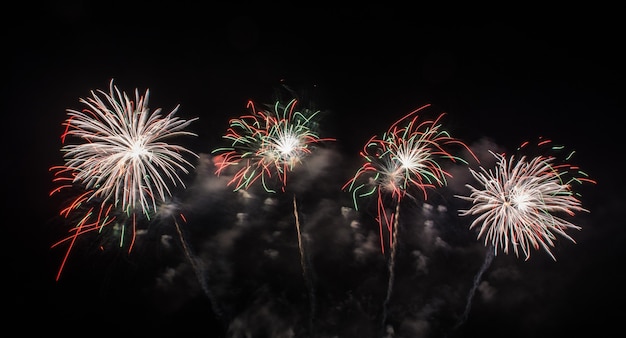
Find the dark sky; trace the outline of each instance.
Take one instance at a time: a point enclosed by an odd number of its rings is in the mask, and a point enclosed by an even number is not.
[[[543,135],[576,150],[576,161],[599,183],[584,190],[583,203],[591,212],[576,217],[583,230],[573,233],[576,243],[558,238],[554,261],[542,251],[535,251],[528,261],[499,253],[483,276],[468,319],[457,332],[450,329],[465,306],[467,293],[487,251],[455,211],[454,187],[464,185],[459,178],[429,201],[407,204],[389,315],[394,337],[517,337],[607,333],[619,329],[624,314],[623,264],[626,233],[622,217],[624,180],[620,169],[624,82],[623,22],[612,8],[583,8],[560,11],[476,9],[472,11],[407,7],[378,4],[352,8],[314,7],[276,8],[230,4],[225,7],[200,3],[191,6],[64,1],[54,5],[17,5],[14,23],[3,28],[7,80],[3,88],[7,154],[2,171],[9,199],[5,200],[8,252],[5,256],[9,323],[21,323],[16,329],[68,335],[135,333],[154,336],[263,337],[306,337],[309,327],[310,304],[300,265],[290,199],[288,195],[269,196],[253,188],[248,199],[232,192],[207,166],[209,151],[220,146],[229,119],[245,113],[248,99],[272,104],[277,90],[287,85],[324,111],[323,134],[337,139],[333,146],[310,159],[310,166],[294,174],[293,189],[298,193],[316,295],[315,330],[318,337],[377,337],[388,278],[386,258],[381,254],[372,213],[351,211],[350,196],[339,190],[360,164],[357,154],[364,142],[413,109],[431,103],[435,113],[446,112],[443,122],[453,135],[473,147],[487,144],[509,151],[522,142]],[[49,248],[68,228],[58,217],[59,201],[47,195],[53,186],[48,168],[62,163],[60,138],[67,109],[80,109],[79,100],[97,89],[107,90],[110,80],[127,93],[150,91],[150,107],[169,111],[179,104],[178,117],[199,119],[190,128],[199,136],[184,142],[202,157],[180,199],[190,215],[184,232],[191,250],[205,268],[203,276],[222,315],[217,315],[183,251],[172,223],[155,221],[130,255],[122,249],[98,250],[98,242],[85,241],[75,249],[60,281],[53,280],[65,250]]]

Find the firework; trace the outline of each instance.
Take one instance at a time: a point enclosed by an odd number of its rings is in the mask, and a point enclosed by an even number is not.
[[[354,206],[358,211],[358,199],[376,194],[378,213],[377,220],[379,225],[381,242],[381,251],[385,251],[383,230],[385,226],[391,234],[394,221],[395,213],[387,211],[385,198],[390,196],[393,203],[397,204],[407,195],[413,197],[410,190],[417,190],[426,201],[429,189],[446,185],[447,179],[452,176],[440,165],[440,160],[468,163],[461,158],[453,155],[447,148],[452,145],[460,145],[469,151],[468,147],[461,141],[450,136],[448,132],[442,129],[440,121],[445,114],[440,114],[436,119],[420,121],[418,113],[431,106],[425,105],[406,115],[390,126],[388,130],[379,137],[375,136],[368,141],[360,153],[361,157],[365,160],[363,165],[358,169],[354,177],[345,184],[343,190],[348,189],[353,195]],[[393,240],[390,235],[390,246]]]
[[[93,190],[93,196],[109,201],[126,212],[131,213],[139,208],[147,217],[157,209],[157,202],[163,201],[171,195],[170,184],[184,187],[184,183],[177,172],[181,171],[188,174],[193,165],[185,159],[185,155],[198,156],[191,151],[179,145],[167,143],[166,139],[186,135],[197,135],[184,130],[196,119],[184,120],[174,116],[179,106],[163,117],[160,108],[151,113],[148,106],[149,90],[142,96],[135,90],[136,102],[129,99],[126,93],[120,91],[111,80],[109,93],[100,90],[96,92],[92,91],[92,97],[80,100],[86,107],[80,111],[68,109],[68,118],[64,124],[66,129],[62,136],[65,167],[74,173],[73,184],[81,185],[87,190]],[[77,139],[77,143],[65,144],[70,139]]]
[[[557,155],[563,151],[563,147],[552,146],[550,140],[539,138],[538,149],[550,147],[554,154],[545,155],[541,154],[531,158],[525,155],[507,157],[503,154],[490,153],[496,158],[495,168],[488,171],[482,167],[477,171],[470,168],[470,172],[479,184],[478,188],[467,184],[471,192],[469,196],[456,196],[474,203],[470,209],[458,211],[461,216],[477,215],[469,228],[481,227],[477,238],[484,237],[485,244],[490,243],[495,251],[495,255],[500,248],[506,255],[511,248],[518,258],[521,250],[527,261],[531,254],[531,247],[537,250],[542,248],[556,261],[551,249],[554,245],[557,234],[575,243],[574,239],[567,234],[568,230],[581,228],[563,217],[573,216],[578,212],[588,212],[582,205],[573,186],[587,182],[595,183],[588,175],[567,161],[571,156],[571,152],[561,160]],[[525,142],[520,149],[527,147],[530,143]]]
[[[251,109],[251,113],[231,120],[227,134],[223,137],[231,142],[230,147],[216,149],[212,153],[220,153],[221,157],[217,162],[216,174],[220,175],[228,168],[232,166],[241,166],[228,183],[235,186],[234,190],[247,189],[254,183],[260,180],[265,190],[270,193],[276,192],[269,184],[272,179],[281,187],[281,191],[285,192],[288,174],[313,151],[313,146],[325,141],[335,141],[330,138],[320,138],[316,130],[317,125],[315,118],[319,112],[308,109],[296,110],[297,100],[292,98],[285,106],[279,100],[274,104],[272,110],[257,110],[253,102],[249,101],[246,108]],[[305,281],[309,292],[310,304],[310,331],[313,332],[313,321],[315,310],[315,293],[308,266],[298,215],[297,200],[294,193],[293,200],[293,210],[300,253],[300,261]]]
[[[246,189],[256,181],[261,180],[263,186],[267,192],[276,192],[268,184],[271,179],[277,179],[283,192],[286,186],[288,173],[308,155],[312,152],[312,146],[321,142],[334,140],[329,138],[320,138],[315,129],[317,125],[314,119],[319,111],[312,112],[308,110],[296,111],[297,100],[293,99],[283,106],[280,101],[276,101],[272,111],[266,110],[256,110],[254,103],[250,100],[246,107],[252,110],[251,114],[245,115],[230,121],[230,126],[224,138],[231,142],[230,147],[216,149],[212,152],[221,154],[221,159],[217,164],[216,174],[220,176],[228,167],[242,165],[228,184],[235,186],[235,190]]]
[[[426,201],[429,189],[446,185],[450,174],[444,170],[438,161],[445,160],[467,163],[462,159],[452,155],[447,148],[453,145],[460,145],[473,154],[464,143],[452,137],[442,129],[440,121],[445,114],[440,114],[436,119],[420,121],[418,113],[431,106],[425,105],[406,115],[390,126],[388,130],[380,137],[372,137],[365,145],[360,154],[366,162],[358,169],[354,177],[342,187],[352,192],[355,207],[358,211],[358,199],[375,194],[377,198],[377,219],[381,244],[381,252],[385,253],[383,227],[390,233],[389,242],[391,249],[388,266],[389,277],[386,297],[383,304],[382,329],[386,330],[387,308],[392,293],[395,276],[394,272],[400,208],[401,200],[406,196],[411,196],[411,190],[416,189]],[[389,212],[384,199],[389,195],[395,206],[395,211]]]
[[[500,249],[507,255],[511,247],[518,258],[521,250],[527,261],[531,254],[531,247],[537,250],[542,248],[555,260],[551,250],[555,242],[557,234],[575,243],[574,239],[567,234],[567,230],[582,228],[560,216],[573,216],[578,212],[586,212],[573,186],[585,183],[596,183],[578,167],[569,163],[574,152],[566,152],[564,147],[553,145],[551,140],[540,137],[536,143],[525,142],[517,149],[522,155],[508,157],[489,151],[496,159],[495,168],[489,171],[482,167],[477,171],[471,168],[469,170],[478,183],[479,188],[466,184],[470,191],[470,196],[459,195],[455,196],[473,203],[470,209],[458,211],[461,216],[471,216],[478,215],[470,225],[470,229],[480,226],[478,238],[485,237],[484,242],[488,251],[469,291],[465,308],[453,330],[463,324],[468,317],[472,301],[482,276],[488,268]],[[536,155],[529,156],[531,146],[535,146]]]
[[[157,206],[163,204],[172,193],[169,184],[185,186],[177,172],[188,173],[193,166],[185,159],[185,155],[196,155],[182,146],[165,143],[166,139],[183,135],[196,135],[184,130],[194,120],[183,120],[173,117],[178,107],[165,116],[160,115],[161,108],[151,113],[148,107],[148,90],[143,97],[135,90],[136,103],[114,86],[111,79],[109,93],[102,91],[92,92],[92,98],[79,100],[87,107],[79,111],[67,109],[68,117],[64,123],[65,129],[61,136],[63,145],[61,150],[64,154],[64,165],[50,167],[54,174],[53,182],[58,186],[51,191],[50,195],[68,192],[70,199],[66,206],[60,211],[60,215],[74,225],[68,236],[52,246],[67,244],[68,248],[57,275],[57,280],[78,237],[94,232],[101,233],[107,229],[120,236],[120,246],[127,245],[130,252],[134,244],[137,227],[138,217],[149,219],[158,213]],[[127,227],[131,228],[127,235]]]

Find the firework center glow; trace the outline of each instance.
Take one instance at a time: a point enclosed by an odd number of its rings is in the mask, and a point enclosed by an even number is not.
[[[401,165],[400,167],[403,169],[409,169],[409,170],[418,168],[423,166],[420,158],[419,153],[411,151],[413,152],[405,153],[399,153],[398,155],[398,159]]]
[[[510,201],[511,201],[513,206],[520,211],[524,212],[528,210],[532,201],[532,197],[533,193],[528,191],[527,189],[523,189],[516,186],[513,190],[510,197]]]
[[[295,150],[299,147],[300,143],[299,139],[295,136],[291,134],[288,134],[283,137],[279,139],[277,144],[280,154],[284,157],[290,157]]]
[[[146,147],[145,148],[145,143],[143,139],[138,139],[133,142],[130,148],[129,154],[130,153],[130,158],[138,160],[145,156],[149,155],[149,153]]]

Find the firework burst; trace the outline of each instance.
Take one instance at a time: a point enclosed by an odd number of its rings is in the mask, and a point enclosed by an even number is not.
[[[52,247],[67,243],[69,247],[57,276],[58,279],[68,256],[78,237],[96,231],[100,233],[112,225],[120,225],[120,245],[127,243],[130,251],[134,243],[138,217],[149,219],[158,213],[157,206],[162,204],[172,195],[171,186],[185,186],[178,172],[188,174],[193,165],[185,159],[186,155],[198,156],[182,146],[166,143],[166,139],[186,135],[196,135],[185,130],[193,120],[182,120],[174,116],[179,106],[163,117],[160,108],[151,113],[148,104],[149,90],[142,97],[136,89],[134,101],[116,87],[111,79],[109,92],[92,91],[92,97],[79,101],[86,106],[81,111],[67,109],[68,117],[64,123],[65,129],[61,136],[65,165],[50,167],[54,174],[53,182],[59,185],[49,193],[53,195],[64,191],[73,196],[59,214],[74,224],[69,236],[53,245]],[[129,224],[132,230],[129,235],[124,234]]]
[[[492,244],[495,255],[500,248],[506,255],[511,248],[518,258],[521,251],[527,261],[530,257],[532,248],[537,250],[542,248],[556,261],[551,249],[554,245],[557,234],[575,243],[574,239],[566,233],[569,229],[582,229],[563,217],[572,216],[579,212],[589,212],[582,206],[574,187],[586,182],[595,183],[579,168],[567,162],[573,153],[565,153],[562,146],[553,146],[550,140],[540,138],[536,145],[538,150],[550,147],[551,153],[547,155],[541,154],[530,158],[525,155],[507,157],[503,154],[491,152],[496,159],[495,169],[488,171],[482,167],[477,171],[470,168],[471,173],[478,183],[478,187],[467,184],[471,194],[467,196],[456,196],[473,203],[470,209],[458,211],[461,216],[478,215],[471,224],[470,229],[480,226],[478,238],[484,237],[485,244]],[[532,143],[525,142],[518,150],[525,150]],[[560,154],[565,154],[560,160]]]
[[[188,174],[193,165],[185,159],[185,155],[198,156],[182,146],[168,143],[164,140],[184,135],[197,135],[184,130],[196,119],[184,120],[174,116],[179,106],[163,117],[160,108],[151,113],[148,106],[149,90],[142,96],[135,90],[136,101],[131,100],[126,93],[120,91],[111,80],[109,93],[99,90],[91,93],[93,97],[79,100],[87,107],[79,111],[68,109],[68,118],[64,124],[66,129],[62,136],[65,167],[74,173],[73,183],[93,191],[93,196],[112,201],[114,205],[129,213],[139,208],[147,217],[157,209],[157,202],[165,201],[166,197],[171,196],[170,184],[185,186],[178,172]],[[80,141],[72,144],[65,144],[70,138]]]
[[[312,152],[312,146],[322,142],[335,140],[328,138],[320,138],[316,131],[317,124],[314,119],[319,111],[312,112],[308,110],[296,111],[297,100],[293,99],[283,106],[280,101],[275,103],[272,110],[256,110],[254,102],[249,101],[246,107],[252,110],[251,114],[232,119],[225,138],[231,142],[230,147],[216,149],[212,153],[221,155],[221,159],[217,164],[216,174],[220,175],[229,167],[242,165],[228,184],[235,186],[235,190],[246,189],[252,185],[255,181],[260,180],[266,191],[275,192],[268,183],[273,178],[277,178],[283,192],[287,182],[287,174],[308,155]]]
[[[469,151],[468,147],[461,141],[450,136],[448,132],[442,129],[440,121],[445,114],[440,114],[436,119],[420,121],[418,113],[427,109],[431,105],[425,105],[411,112],[390,126],[388,130],[379,137],[374,135],[366,144],[360,154],[365,161],[353,177],[344,185],[343,189],[352,192],[354,205],[358,211],[358,199],[372,195],[376,195],[378,212],[377,220],[380,228],[381,250],[385,252],[383,229],[386,228],[391,234],[395,212],[388,212],[385,203],[385,198],[390,196],[394,204],[398,204],[406,196],[416,197],[411,195],[411,190],[417,190],[426,201],[428,197],[428,191],[432,188],[443,186],[447,184],[447,178],[452,177],[440,164],[440,160],[468,163],[461,158],[453,155],[447,148],[453,145],[459,145]],[[390,246],[393,240],[390,235]]]

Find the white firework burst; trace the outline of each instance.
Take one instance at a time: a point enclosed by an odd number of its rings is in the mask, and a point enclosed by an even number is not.
[[[472,193],[468,196],[456,196],[474,203],[470,209],[458,211],[461,216],[479,215],[470,225],[470,229],[480,226],[478,238],[485,237],[485,245],[491,242],[496,255],[499,247],[507,254],[511,247],[517,257],[521,248],[526,260],[530,258],[530,248],[538,249],[542,248],[556,261],[551,251],[558,234],[575,243],[574,239],[565,232],[570,229],[578,229],[582,228],[565,219],[564,216],[574,216],[576,212],[587,212],[573,191],[571,182],[563,178],[573,170],[571,166],[555,163],[555,158],[540,156],[528,160],[524,155],[517,160],[513,155],[508,160],[502,155],[491,152],[497,159],[495,169],[488,171],[481,167],[479,172],[470,168],[470,172],[479,184],[479,188],[466,184]]]
[[[93,196],[111,201],[114,205],[129,213],[140,210],[146,215],[153,213],[159,204],[172,194],[170,190],[172,186],[185,186],[178,172],[188,174],[193,165],[186,159],[186,155],[199,156],[182,146],[166,142],[166,140],[183,135],[198,136],[185,130],[196,119],[184,120],[174,116],[180,106],[176,106],[168,115],[162,115],[160,108],[151,112],[148,106],[149,90],[143,96],[135,89],[135,101],[131,100],[126,93],[120,91],[111,80],[109,93],[100,90],[91,92],[92,97],[80,100],[86,107],[81,110],[67,109],[68,118],[65,122],[66,130],[62,136],[63,142],[70,138],[79,142],[64,145],[61,149],[64,155],[66,169],[74,173],[73,183],[93,191]]]

